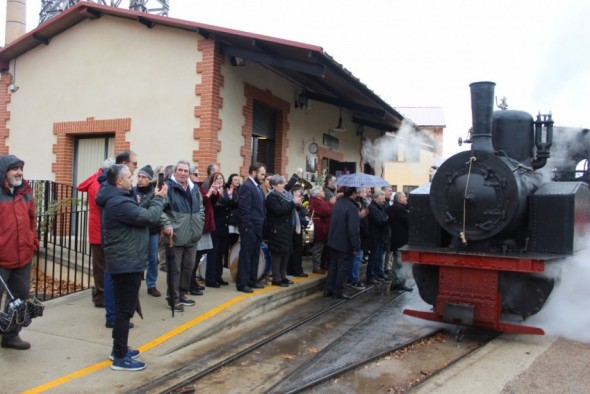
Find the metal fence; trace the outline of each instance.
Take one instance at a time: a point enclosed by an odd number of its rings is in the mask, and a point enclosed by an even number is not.
[[[40,246],[33,260],[32,289],[39,300],[47,300],[80,291],[91,287],[92,270],[90,250],[87,233],[88,221],[88,214],[87,195],[69,185],[48,181],[30,181],[33,190],[37,214],[37,228]]]

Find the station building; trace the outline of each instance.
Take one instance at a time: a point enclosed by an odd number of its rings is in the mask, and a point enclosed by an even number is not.
[[[256,161],[265,162],[269,173],[291,174],[302,167],[308,180],[320,179],[322,173],[364,172],[366,161],[360,149],[363,143],[398,131],[405,117],[362,83],[320,47],[261,35],[91,3],[81,2],[49,20],[0,49],[0,154],[14,153],[27,162],[27,179],[43,179],[75,185],[95,171],[105,158],[125,150],[137,152],[140,167],[173,164],[182,158],[196,163],[203,169],[210,163],[219,163],[224,174],[237,173],[246,177],[249,165]]]

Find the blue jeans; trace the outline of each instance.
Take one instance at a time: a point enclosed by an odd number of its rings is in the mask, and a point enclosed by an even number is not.
[[[158,275],[158,253],[159,249],[160,233],[156,233],[154,234],[150,234],[149,239],[148,254],[148,258],[146,276],[146,285],[148,289],[152,288],[156,288],[156,286]]]
[[[104,278],[104,298],[105,310],[106,322],[114,322],[115,318],[116,303],[115,298],[115,294],[114,283],[111,275],[109,271],[105,267]]]
[[[368,280],[375,277],[379,277],[383,278],[385,276],[383,264],[384,264],[385,242],[383,241],[375,241],[370,249],[369,260],[367,266],[366,276]]]
[[[360,281],[360,268],[361,262],[363,258],[363,250],[360,250],[358,253],[353,256],[350,269],[349,278],[349,283],[354,284],[359,283]]]

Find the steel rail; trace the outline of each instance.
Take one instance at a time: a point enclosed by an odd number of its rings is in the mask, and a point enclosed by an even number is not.
[[[183,379],[183,381],[165,389],[164,391],[160,391],[161,394],[178,393],[186,384],[200,380],[227,365],[258,349],[284,335],[313,320],[324,315],[330,311],[355,298],[373,288],[375,286],[370,286],[351,296],[350,300],[342,300],[333,304],[328,307],[313,314],[308,317],[297,322],[278,331],[234,354],[214,364],[195,374]],[[166,378],[166,380],[176,377],[186,371],[184,367],[163,376],[160,379]],[[128,393],[141,392],[133,390]]]

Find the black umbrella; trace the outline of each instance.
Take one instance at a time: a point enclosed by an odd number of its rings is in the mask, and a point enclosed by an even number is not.
[[[139,298],[137,299],[136,310],[137,314],[139,315],[142,320],[143,320],[143,315],[141,305],[139,299]]]
[[[172,266],[175,257],[173,249],[173,236],[169,234],[168,239],[168,243],[169,244],[165,245],[166,251],[167,280],[168,304],[170,307],[172,313],[172,317],[174,317],[174,310],[175,294],[173,289]]]

